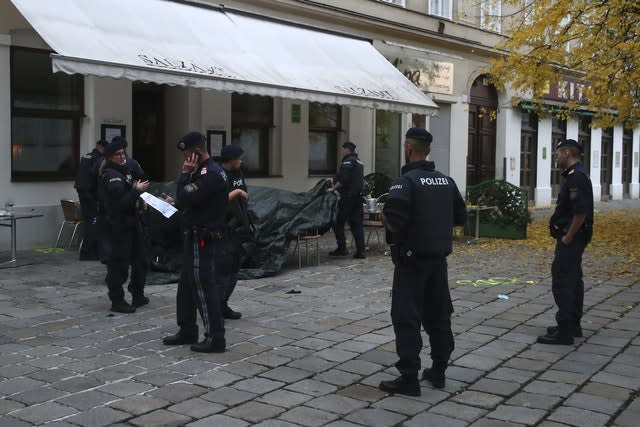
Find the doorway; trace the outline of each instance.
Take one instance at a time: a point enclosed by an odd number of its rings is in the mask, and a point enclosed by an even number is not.
[[[625,128],[623,132],[622,153],[622,175],[623,193],[623,197],[628,198],[630,197],[630,184],[632,180],[632,149],[633,141],[632,143],[633,130]]]
[[[535,198],[535,190],[537,183],[537,152],[538,146],[537,142],[538,138],[538,116],[534,112],[522,111],[521,116],[521,143],[520,176],[520,187],[524,190],[528,192],[528,199],[533,202]]]
[[[470,93],[469,116],[467,170],[467,185],[474,185],[486,180],[495,179],[496,132],[496,118],[498,103],[498,96],[495,87],[489,83],[489,76],[480,76],[474,81]]]
[[[601,192],[602,200],[610,200],[610,187],[612,180],[612,174],[613,158],[612,154],[613,150],[613,128],[602,129],[601,150],[601,168],[600,172]]]
[[[164,116],[164,87],[156,84],[134,82],[133,87],[132,105],[133,121],[132,133],[133,141],[133,151],[132,155],[142,166],[149,180],[154,181],[164,181],[165,149],[164,129],[165,125]]]

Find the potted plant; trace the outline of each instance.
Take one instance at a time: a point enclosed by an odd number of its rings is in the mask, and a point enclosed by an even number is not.
[[[518,239],[526,239],[527,226],[531,221],[531,216],[528,207],[528,192],[504,180],[490,180],[467,188],[467,202],[470,209],[465,230],[466,234],[475,234],[476,215],[480,214],[479,223],[479,236]],[[474,206],[483,206],[493,208],[479,211],[473,209]]]

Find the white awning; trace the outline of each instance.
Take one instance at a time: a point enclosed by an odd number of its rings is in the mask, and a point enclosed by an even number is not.
[[[166,0],[11,0],[18,9],[53,50],[53,71],[191,87],[396,111],[431,115],[437,106],[366,41],[341,36],[216,8],[207,8]]]

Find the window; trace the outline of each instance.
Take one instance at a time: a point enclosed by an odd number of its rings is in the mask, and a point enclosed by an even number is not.
[[[11,146],[12,160],[11,173],[12,181],[43,181],[75,179],[79,157],[80,129],[83,116],[84,84],[84,77],[80,75],[69,75],[62,73],[52,73],[50,51],[12,47],[11,52]]]
[[[482,0],[481,7],[480,27],[483,29],[495,32],[500,33],[501,29],[501,0]]]
[[[382,0],[383,2],[388,3],[394,4],[403,7],[405,7],[405,0]]]
[[[429,14],[441,17],[443,18],[452,19],[452,0],[429,0]]]
[[[248,168],[247,176],[269,176],[269,159],[271,132],[273,125],[273,99],[269,97],[233,93],[232,98],[232,128],[231,133],[232,143],[240,145],[244,149],[243,162]]]
[[[340,106],[332,104],[309,103],[309,148],[308,171],[309,175],[318,174],[334,174],[337,163],[337,150],[339,134],[341,130],[341,116],[342,112]]]

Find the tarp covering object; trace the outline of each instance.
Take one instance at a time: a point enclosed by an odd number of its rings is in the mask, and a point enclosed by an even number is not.
[[[326,193],[327,181],[322,179],[309,191],[302,193],[296,193],[284,190],[249,185],[249,214],[254,225],[257,253],[240,272],[240,279],[250,279],[270,276],[279,272],[285,263],[291,242],[296,236],[312,233],[324,234],[331,228],[336,214],[337,204],[337,196],[332,193]],[[144,215],[148,251],[148,255],[154,269],[174,273],[178,270],[181,262],[182,240],[180,229],[180,212],[168,219],[152,209],[148,209]],[[158,195],[162,192],[169,194],[175,194],[175,183],[154,183],[148,192]]]

